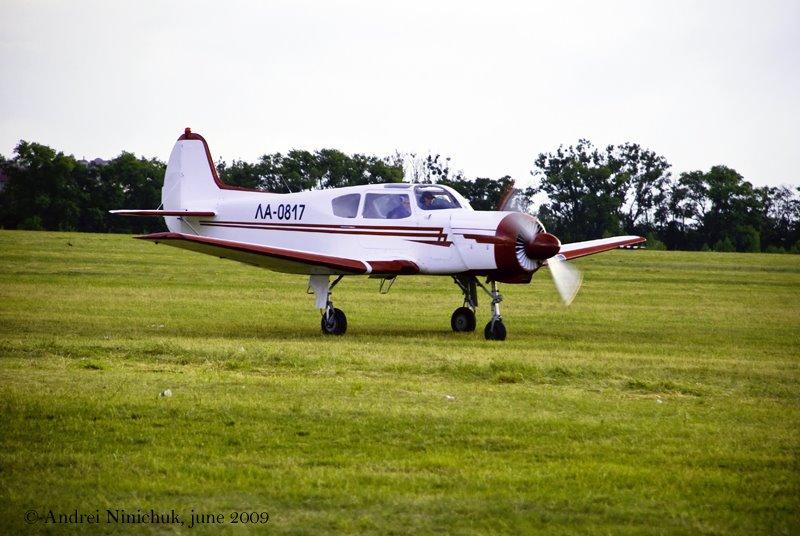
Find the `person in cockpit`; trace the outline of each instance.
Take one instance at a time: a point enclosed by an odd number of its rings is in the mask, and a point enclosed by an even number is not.
[[[429,191],[425,191],[419,195],[419,205],[422,210],[434,210],[452,208],[458,207],[444,196],[435,195],[435,194]]]
[[[435,208],[433,205],[434,199],[434,195],[430,192],[425,191],[421,194],[419,199],[419,203],[420,207],[424,210],[431,210]]]
[[[389,212],[387,216],[390,219],[398,219],[405,218],[411,215],[410,207],[410,203],[409,199],[407,195],[403,195],[400,203]]]

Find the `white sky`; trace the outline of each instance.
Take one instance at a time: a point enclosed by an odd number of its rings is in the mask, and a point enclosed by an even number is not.
[[[122,150],[166,160],[173,143],[186,125],[205,136],[216,158],[254,160],[263,153],[327,147],[382,156],[398,151],[441,152],[470,177],[510,175],[526,183],[536,155],[585,136],[599,146],[633,140],[669,159],[675,173],[726,163],[755,184],[800,184],[800,1],[730,1],[444,2],[422,1],[284,2],[0,1],[0,153],[9,157],[19,139],[37,141],[80,157],[114,157]]]

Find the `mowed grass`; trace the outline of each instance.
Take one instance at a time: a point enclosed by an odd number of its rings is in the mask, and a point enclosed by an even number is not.
[[[26,510],[65,512],[113,509],[194,512],[268,511],[271,517],[266,527],[223,526],[228,532],[265,529],[275,533],[473,533],[477,532],[690,533],[799,533],[800,525],[800,256],[618,251],[575,261],[584,272],[584,286],[571,308],[561,306],[545,269],[527,286],[505,285],[502,310],[510,336],[506,342],[486,342],[482,335],[489,304],[482,295],[476,334],[452,334],[448,319],[462,297],[449,278],[400,277],[388,295],[379,295],[377,279],[347,278],[335,289],[335,303],[348,314],[349,328],[345,337],[323,337],[305,277],[284,275],[118,235],[2,231],[0,235],[0,504],[4,533],[54,528],[23,523]],[[67,527],[94,533],[121,530],[217,532],[217,527],[84,525]]]

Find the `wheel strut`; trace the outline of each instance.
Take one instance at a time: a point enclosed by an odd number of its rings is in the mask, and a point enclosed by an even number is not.
[[[503,299],[498,289],[496,281],[491,280],[491,291],[488,291],[482,284],[481,287],[492,297],[491,306],[492,316],[485,328],[484,333],[486,340],[505,340],[507,333],[500,312],[500,304]]]
[[[343,276],[339,276],[331,283],[329,283],[329,276],[311,275],[309,281],[309,285],[316,297],[316,304],[321,313],[321,329],[324,334],[329,335],[341,335],[345,333],[347,328],[347,320],[344,312],[339,309],[334,307],[332,299],[332,289],[342,280]]]
[[[477,279],[473,276],[458,275],[453,277],[454,282],[458,285],[464,295],[464,301],[462,307],[457,308],[453,313],[451,317],[451,327],[454,332],[474,332],[476,325],[475,310],[478,304],[477,293]]]

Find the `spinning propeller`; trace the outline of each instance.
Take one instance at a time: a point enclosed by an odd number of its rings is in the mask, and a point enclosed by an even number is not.
[[[523,223],[518,228],[515,246],[516,257],[522,267],[529,271],[533,271],[543,264],[548,266],[556,288],[565,305],[570,305],[575,297],[582,283],[582,274],[578,269],[568,263],[563,255],[559,254],[561,243],[559,239],[545,230],[538,217],[531,221]],[[527,204],[520,195],[520,190],[514,188],[513,182],[499,204],[498,210],[525,213],[527,208]]]

